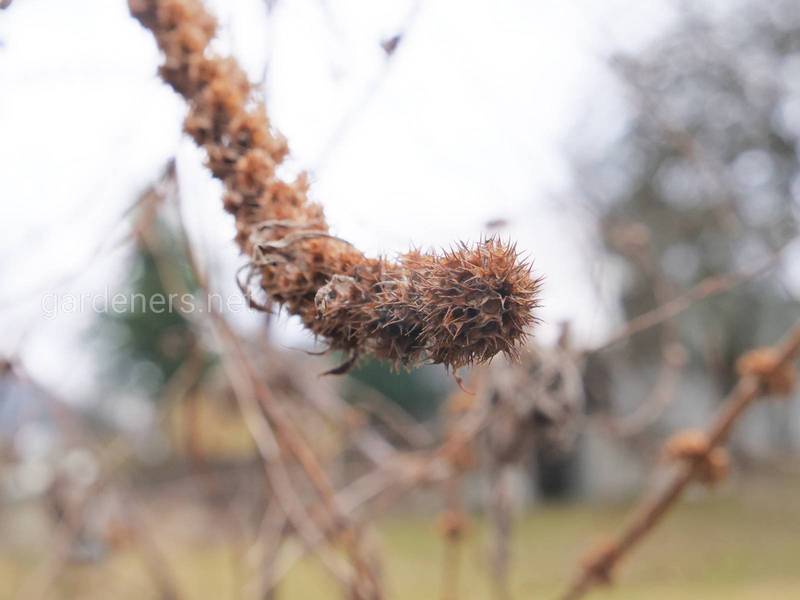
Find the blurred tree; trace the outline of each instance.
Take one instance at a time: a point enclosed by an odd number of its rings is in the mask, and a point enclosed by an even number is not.
[[[623,133],[602,149],[574,148],[573,161],[581,194],[598,214],[604,246],[624,266],[625,280],[621,301],[627,318],[643,313],[709,275],[738,271],[767,260],[797,234],[800,200],[798,170],[800,127],[800,11],[796,0],[777,0],[766,3],[753,0],[727,3],[704,2],[681,5],[676,21],[641,53],[612,56],[610,64],[626,91],[630,112]],[[746,286],[694,308],[682,319],[680,332],[666,326],[636,337],[629,346],[630,356],[643,362],[660,359],[658,350],[665,337],[679,338],[694,354],[704,356],[722,388],[732,384],[734,359],[747,347],[779,336],[797,316],[798,302],[781,285],[779,274],[772,274],[759,286]]]
[[[184,316],[177,310],[168,310],[167,305],[172,294],[172,304],[179,303],[181,292],[166,287],[156,265],[156,258],[149,247],[140,245],[132,261],[129,295],[131,299],[129,310],[119,313],[111,313],[108,318],[114,320],[124,331],[124,351],[122,359],[127,364],[145,361],[157,367],[159,383],[164,384],[185,360],[193,344],[193,333]],[[168,256],[163,256],[157,260],[169,260],[171,264],[178,267],[176,271],[180,273],[186,269],[185,260],[178,260],[178,253],[170,252]],[[147,304],[154,298],[165,298],[164,307]],[[166,230],[162,222],[153,226],[161,232],[159,239],[170,239],[162,233]],[[190,278],[182,277],[184,284]]]
[[[104,312],[97,331],[115,346],[110,365],[110,376],[118,383],[127,384],[153,398],[159,397],[164,387],[175,372],[195,353],[195,359],[203,363],[205,353],[196,347],[194,332],[183,311],[191,309],[196,301],[194,294],[196,290],[192,274],[174,228],[167,221],[160,208],[163,198],[162,187],[170,182],[174,172],[170,163],[159,182],[147,188],[141,195],[134,224],[136,239],[135,250],[129,262],[129,273],[122,293],[126,302]]]

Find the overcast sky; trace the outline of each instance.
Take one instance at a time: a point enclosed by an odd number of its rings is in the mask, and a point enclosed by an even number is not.
[[[602,336],[616,313],[598,290],[592,225],[571,196],[563,143],[588,102],[609,106],[607,122],[597,124],[609,136],[619,128],[615,91],[599,60],[611,47],[638,45],[670,17],[661,2],[554,0],[502,0],[490,3],[468,0],[375,1],[279,0],[270,16],[261,0],[210,1],[223,26],[217,47],[237,55],[254,80],[265,76],[269,116],[290,141],[294,168],[312,169],[313,197],[323,203],[334,232],[369,253],[392,255],[413,246],[444,247],[457,240],[474,241],[486,232],[485,222],[502,218],[510,224],[501,231],[534,259],[537,271],[546,276],[542,337],[548,340],[560,320],[570,319],[584,341]],[[51,321],[41,313],[45,294],[91,294],[116,289],[125,278],[126,226],[120,216],[172,155],[177,157],[185,218],[201,254],[220,288],[233,292],[233,272],[243,261],[234,247],[232,218],[221,211],[220,186],[203,170],[201,153],[181,135],[182,102],[154,76],[159,59],[152,37],[128,16],[124,0],[18,0],[0,15],[0,326],[0,352],[21,352],[28,366],[46,380],[59,382],[63,389],[83,389],[98,357],[81,350],[81,333],[93,315],[61,315]],[[379,43],[403,30],[406,35],[389,61]],[[296,327],[281,321],[278,336],[295,338]],[[613,287],[611,274],[601,274],[600,281]],[[235,316],[239,323],[254,322],[253,316]]]

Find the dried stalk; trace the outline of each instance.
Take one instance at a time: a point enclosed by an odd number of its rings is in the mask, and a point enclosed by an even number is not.
[[[374,388],[361,383],[357,379],[353,378],[347,383],[358,391],[355,403],[359,408],[384,423],[386,427],[398,435],[413,448],[429,447],[434,444],[435,439],[431,431],[423,424],[417,421],[399,405]]]
[[[450,471],[442,484],[445,503],[445,508],[439,519],[439,531],[444,541],[442,567],[441,600],[457,600],[461,597],[459,584],[464,550],[463,543],[466,533],[468,521],[464,505],[463,488],[465,473],[476,466],[476,462],[471,445],[465,444],[455,452],[451,451],[444,455]],[[455,439],[462,439],[460,427],[465,417],[476,404],[475,398],[462,391],[451,394],[446,404],[447,419],[445,436],[441,447],[444,448]]]
[[[461,244],[454,250],[438,255],[412,251],[395,261],[368,258],[346,242],[331,235],[320,206],[307,200],[307,178],[303,175],[290,184],[277,178],[276,170],[288,152],[285,140],[271,129],[263,105],[254,100],[252,86],[236,61],[215,56],[208,46],[216,31],[216,24],[199,0],[128,0],[132,15],[152,32],[166,59],[159,72],[164,80],[189,101],[190,108],[184,130],[206,151],[209,170],[225,184],[224,207],[236,217],[237,242],[251,260],[248,281],[255,279],[271,301],[285,307],[290,314],[298,315],[309,330],[325,339],[331,348],[350,352],[351,358],[341,369],[346,370],[360,356],[368,353],[407,367],[426,360],[453,368],[486,361],[499,352],[514,355],[533,322],[540,281],[531,275],[529,264],[520,260],[515,248],[491,237],[471,247]]]
[[[374,557],[367,558],[361,545],[361,535],[335,498],[335,491],[326,474],[324,468],[283,407],[274,398],[257,373],[239,338],[219,312],[211,310],[206,313],[226,350],[222,354],[223,362],[246,425],[263,460],[267,479],[278,504],[307,551],[315,552],[329,572],[349,590],[351,597],[357,600],[381,598],[382,594],[374,566]],[[149,247],[156,259],[156,269],[166,288],[184,294],[188,292],[173,266],[160,258],[160,242],[147,225],[153,218],[145,220],[139,228],[141,242]],[[289,455],[295,459],[322,501],[321,505],[311,510],[306,508],[291,479],[286,462]],[[180,215],[180,194],[174,180],[174,172],[168,169],[157,185],[144,193],[153,199],[147,206],[155,208],[170,194],[175,200]],[[210,297],[208,281],[197,260],[182,221],[179,218],[179,232],[185,257],[200,289]],[[322,546],[322,541],[332,545],[342,545],[349,556],[355,571],[344,568],[337,556],[329,555]],[[331,412],[342,411],[341,403],[331,402],[331,397],[311,406],[331,417]],[[264,578],[265,593],[269,593],[279,579],[274,572]],[[368,455],[366,444],[359,444]],[[202,324],[191,318],[195,327]],[[369,438],[369,445],[377,441]],[[391,447],[384,443],[391,453]]]
[[[741,360],[740,379],[735,387],[725,400],[718,416],[705,433],[701,450],[685,461],[663,490],[655,497],[644,502],[635,512],[628,526],[612,541],[604,545],[591,555],[584,565],[580,573],[563,596],[561,600],[576,600],[582,597],[595,585],[609,582],[614,568],[623,557],[657,525],[693,481],[707,479],[709,463],[713,458],[714,453],[725,443],[734,425],[752,403],[760,397],[776,392],[787,392],[794,380],[793,363],[800,352],[800,324],[797,324],[778,348],[755,351]]]
[[[314,547],[314,540],[321,537],[332,544],[342,543],[355,569],[355,576],[351,578],[338,574],[338,578],[349,587],[354,600],[376,600],[382,597],[381,587],[372,562],[364,555],[360,533],[337,503],[334,488],[312,449],[258,376],[238,337],[221,314],[212,310],[209,314],[222,342],[226,346],[225,361],[246,419],[265,459],[268,477],[273,485],[283,508],[295,527],[299,528],[306,546],[310,549]],[[288,451],[302,467],[307,478],[322,500],[322,513],[307,513],[299,502],[299,496],[294,492],[282,459],[282,451]],[[196,260],[185,230],[180,223],[186,257],[200,287],[209,295],[207,281]],[[265,417],[260,424],[254,423],[262,413]],[[328,568],[336,574],[337,569],[329,562]],[[317,526],[321,530],[317,536]]]
[[[330,529],[330,523],[322,523],[306,509],[293,485],[281,455],[280,446],[269,422],[264,416],[256,401],[256,392],[252,382],[235,361],[225,357],[225,363],[242,415],[249,430],[263,459],[267,479],[275,498],[304,545],[310,551],[316,550],[319,541],[331,539],[327,533]],[[344,586],[350,586],[350,576],[336,561],[324,554],[317,552],[322,563],[335,578]]]
[[[347,486],[336,494],[336,503],[347,516],[352,515],[370,502],[375,502],[359,516],[359,522],[366,522],[418,485],[448,482],[461,468],[458,463],[461,457],[469,453],[476,436],[489,424],[491,414],[487,401],[478,401],[467,413],[459,418],[440,446],[419,456],[398,453],[380,466]],[[318,531],[316,536],[305,540],[307,548],[298,550],[277,569],[272,578],[272,586],[286,576],[296,562],[301,559],[306,551],[311,551],[325,541],[324,532]]]
[[[129,517],[135,524],[135,538],[138,543],[139,552],[144,565],[158,591],[160,600],[179,600],[185,597],[180,591],[174,574],[170,568],[165,556],[151,534],[150,519],[146,519],[141,508],[131,500],[127,500],[127,510]]]
[[[286,517],[284,511],[277,502],[272,502],[267,506],[258,537],[262,554],[259,564],[258,577],[255,588],[256,592],[251,596],[262,600],[275,600],[275,569],[280,551],[286,536]]]
[[[490,472],[491,490],[490,503],[488,513],[491,529],[491,539],[490,554],[493,594],[494,600],[507,600],[511,598],[509,574],[511,566],[511,541],[513,516],[509,486],[509,478],[510,472],[508,464],[493,464]]]
[[[295,531],[309,550],[315,549],[319,540],[324,540],[333,545],[342,542],[355,568],[355,577],[344,569],[335,558],[317,551],[322,563],[332,575],[351,591],[353,597],[360,600],[381,598],[381,593],[377,579],[358,545],[359,537],[333,502],[334,492],[321,464],[281,406],[274,399],[255,371],[238,337],[219,312],[212,310],[207,313],[227,351],[221,355],[246,424],[264,461],[265,473],[275,497]],[[306,476],[323,501],[322,511],[308,511],[301,501],[288,473],[285,452],[294,457],[300,464]],[[140,238],[151,250],[156,257],[156,269],[166,288],[184,293],[188,292],[170,264],[158,258],[160,254],[159,240],[146,225],[141,227]],[[184,253],[199,287],[210,297],[208,281],[197,262],[182,222],[180,222],[180,232]],[[156,207],[168,189],[172,188],[174,173],[168,170],[159,185],[145,193],[153,196],[152,206]],[[178,191],[173,188],[175,199],[179,199]]]
[[[463,550],[463,541],[466,534],[467,518],[463,504],[463,473],[457,472],[444,483],[445,504],[446,508],[440,518],[439,525],[440,532],[444,539],[442,570],[442,581],[441,600],[459,600],[461,596],[459,587]]]
[[[612,435],[622,438],[629,438],[639,435],[656,422],[668,407],[675,397],[679,386],[681,375],[687,360],[686,351],[683,346],[677,343],[667,343],[662,353],[662,362],[656,382],[643,403],[638,406],[629,414],[617,418],[608,417],[602,418],[602,423]]]

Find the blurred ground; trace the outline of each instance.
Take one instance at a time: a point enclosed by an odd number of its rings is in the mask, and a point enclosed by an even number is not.
[[[800,478],[782,481],[739,482],[710,494],[701,494],[684,502],[623,566],[616,588],[600,591],[591,597],[618,599],[751,599],[800,597],[800,505],[797,501]],[[617,529],[626,516],[627,506],[590,507],[580,505],[538,508],[522,518],[515,537],[516,566],[513,579],[514,598],[555,598],[588,544]],[[244,544],[237,542],[234,530],[218,525],[187,534],[186,527],[202,516],[200,509],[185,507],[174,514],[160,515],[152,532],[180,589],[182,599],[199,600],[245,597],[236,589],[244,579],[240,558]],[[381,522],[380,533],[390,597],[401,600],[440,598],[442,543],[432,520],[416,516],[391,515]],[[47,598],[138,598],[158,597],[139,556],[124,550],[95,564],[70,565],[56,580]],[[15,529],[29,527],[37,515],[36,507],[3,510],[0,564],[0,599],[11,599],[42,555],[8,547]],[[476,517],[464,546],[460,600],[477,600],[491,597],[485,557],[486,530]],[[308,563],[295,568],[278,597],[289,600],[339,598],[339,590],[316,564]]]

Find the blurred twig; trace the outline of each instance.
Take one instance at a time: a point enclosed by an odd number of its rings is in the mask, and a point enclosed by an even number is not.
[[[491,552],[491,567],[494,596],[495,600],[506,600],[510,599],[509,577],[511,554],[510,544],[511,542],[512,512],[511,500],[508,480],[510,475],[509,465],[503,464],[494,464],[491,473],[491,496],[488,516],[492,527]]]
[[[371,563],[362,553],[360,534],[348,521],[348,517],[338,506],[334,488],[311,448],[260,379],[238,337],[222,315],[212,309],[208,313],[226,350],[224,357],[239,399],[243,404],[251,428],[255,423],[255,416],[260,412],[252,404],[251,399],[255,399],[266,417],[263,421],[264,426],[252,430],[258,434],[259,447],[264,454],[267,465],[272,465],[270,472],[273,480],[278,482],[284,496],[282,503],[287,515],[297,512],[298,497],[290,498],[288,477],[283,475],[284,469],[280,467],[282,460],[282,450],[287,450],[302,467],[310,483],[322,500],[321,506],[324,510],[325,519],[321,526],[329,543],[341,542],[352,562],[355,572],[354,579],[344,581],[359,600],[376,599],[382,596],[379,582]],[[185,255],[200,288],[210,297],[207,280],[196,259],[187,233],[181,220],[180,231]],[[314,537],[314,529],[308,527],[309,521],[306,515],[298,515],[292,519],[294,526],[307,529],[310,536]],[[180,194],[175,194],[176,203],[180,201]]]
[[[88,265],[122,248],[137,236],[137,229],[133,228],[117,240],[107,237],[102,237],[91,249],[87,257],[80,266],[72,269],[54,279],[49,279],[43,284],[27,290],[22,291],[5,298],[0,298],[0,309],[7,309],[30,299],[39,294],[46,292],[51,292],[68,284],[77,279],[85,273]],[[141,194],[131,203],[125,207],[113,221],[114,223],[121,222],[142,204],[150,202],[152,198],[147,194]]]
[[[413,447],[421,447],[430,446],[436,439],[426,426],[416,420],[400,406],[373,387],[366,385],[351,377],[349,384],[359,389],[357,404],[365,410],[379,419],[391,430],[401,436]]]
[[[114,439],[106,445],[104,450],[98,451],[98,455],[106,459],[103,471],[81,494],[77,500],[59,518],[48,544],[49,551],[46,557],[22,583],[18,589],[15,597],[19,600],[38,600],[46,598],[52,586],[69,561],[70,550],[76,542],[81,534],[92,503],[100,493],[112,485],[114,475],[126,458],[126,454],[118,452],[118,440]],[[166,583],[175,594],[172,598],[178,598],[178,592],[169,573],[165,571],[164,575]]]
[[[447,482],[453,477],[455,468],[452,463],[453,457],[459,455],[474,442],[476,436],[489,424],[491,413],[487,399],[479,398],[468,412],[457,420],[447,437],[438,447],[426,453],[400,453],[336,493],[338,503],[346,514],[351,515],[363,508],[358,520],[368,521],[417,485]],[[301,549],[275,573],[275,581],[280,580],[303,555]],[[314,541],[316,546],[325,540],[321,534]]]
[[[127,503],[127,509],[129,516],[135,524],[135,530],[141,556],[146,568],[159,592],[160,600],[179,600],[182,596],[179,591],[174,575],[169,567],[169,563],[153,537],[149,521],[141,508],[129,498]]]
[[[604,423],[614,435],[626,438],[637,435],[658,420],[675,396],[680,380],[681,373],[686,363],[686,351],[679,343],[672,343],[667,345],[662,354],[662,364],[656,382],[645,401],[641,404],[631,413],[622,417],[604,419]]]
[[[318,540],[318,527],[330,529],[330,523],[317,523],[305,509],[287,471],[280,444],[269,420],[265,419],[257,399],[258,395],[268,393],[264,387],[259,389],[259,383],[252,369],[246,371],[242,362],[242,357],[247,361],[246,354],[240,350],[238,337],[218,311],[211,310],[205,313],[215,327],[227,351],[222,353],[223,362],[246,425],[264,462],[265,473],[271,489],[297,534],[311,549],[314,545],[306,540]],[[150,214],[138,228],[140,241],[150,248],[154,257],[157,272],[166,288],[179,293],[189,293],[182,278],[173,264],[163,260],[157,237],[152,229],[145,224],[154,222]],[[197,283],[206,297],[211,297],[206,276],[196,260],[183,223],[179,218],[179,230],[185,255]],[[147,208],[153,208],[161,204],[166,194],[171,193],[178,203],[180,198],[173,168],[164,172],[161,182],[144,195],[153,194]],[[324,553],[318,553],[322,563],[332,575],[344,584],[349,584],[349,577],[338,561]],[[202,323],[193,315],[187,315],[198,328]]]
[[[691,482],[700,477],[711,453],[724,444],[735,424],[753,402],[770,392],[771,381],[792,366],[800,351],[800,323],[773,352],[769,367],[757,372],[743,374],[735,387],[723,403],[720,413],[705,433],[703,451],[684,463],[662,491],[653,498],[643,502],[635,512],[628,526],[612,541],[604,545],[591,555],[570,587],[561,598],[565,600],[576,600],[582,597],[595,585],[610,582],[614,566],[651,531],[674,505]]]
[[[320,172],[325,168],[326,164],[338,146],[363,115],[367,107],[388,77],[396,55],[396,51],[410,31],[418,16],[422,5],[422,0],[414,0],[411,8],[396,34],[380,43],[385,55],[385,61],[381,68],[371,81],[367,84],[358,100],[352,104],[335,127],[332,133],[326,141],[311,170],[315,172]],[[323,3],[323,7],[328,10],[327,3]]]
[[[463,541],[466,531],[466,517],[463,505],[462,473],[456,473],[444,483],[445,504],[446,508],[440,519],[440,532],[444,540],[444,553],[442,565],[442,600],[458,600],[461,596],[459,588],[462,556],[463,552]]]
[[[628,338],[671,319],[690,308],[696,303],[731,290],[738,286],[756,278],[773,268],[780,261],[781,253],[776,253],[763,264],[749,271],[738,273],[711,276],[704,279],[687,291],[664,304],[631,320],[614,333],[602,344],[589,350],[589,352],[601,352],[607,350]]]
[[[275,569],[281,547],[286,536],[287,519],[284,511],[278,502],[272,501],[267,506],[258,535],[258,546],[261,551],[261,558],[259,564],[256,592],[254,596],[260,600],[270,600],[274,599]]]

